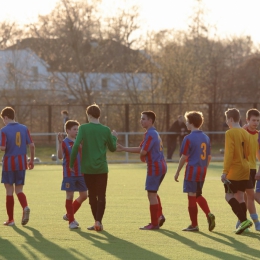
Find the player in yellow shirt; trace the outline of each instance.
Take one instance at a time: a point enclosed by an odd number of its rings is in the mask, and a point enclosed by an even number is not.
[[[254,193],[255,197],[255,201],[259,204],[260,204],[260,164],[259,167],[255,177],[256,181],[256,185],[255,194]],[[259,148],[258,155],[260,158],[260,131],[258,134],[258,140]]]
[[[248,159],[249,153],[249,133],[245,130],[239,125],[240,118],[240,114],[239,110],[235,108],[231,108],[225,112],[226,122],[230,129],[226,131],[225,136],[224,170],[220,180],[224,183],[225,193],[225,198],[231,207],[233,211],[240,221],[241,223],[236,230],[236,234],[240,234],[246,229],[250,227],[253,223],[247,219],[246,214],[247,209],[246,204],[244,199],[244,195],[246,188],[247,183],[249,179],[250,173],[250,168]]]
[[[247,123],[244,127],[244,129],[246,129],[249,134],[249,145],[250,153],[248,159],[249,159],[250,169],[250,177],[248,182],[247,183],[245,194],[245,199],[250,216],[253,221],[255,225],[255,229],[260,232],[260,223],[258,218],[258,214],[256,213],[256,209],[254,201],[255,199],[255,195],[254,188],[255,190],[256,178],[255,180],[257,166],[256,162],[256,158],[260,159],[259,152],[258,154],[259,149],[258,138],[258,132],[257,128],[259,124],[260,120],[260,113],[257,109],[253,108],[247,111],[246,115],[246,119]],[[236,228],[240,225],[240,221],[238,221],[236,227]]]

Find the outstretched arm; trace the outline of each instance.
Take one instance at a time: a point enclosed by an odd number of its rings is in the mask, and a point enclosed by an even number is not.
[[[117,144],[117,149],[115,150],[119,152],[123,151],[133,153],[140,153],[141,149],[141,147],[124,147],[123,145],[119,144]]]
[[[175,174],[174,178],[176,182],[179,182],[178,178],[181,170],[185,163],[188,157],[189,156],[183,155],[182,155],[179,161],[179,164]]]

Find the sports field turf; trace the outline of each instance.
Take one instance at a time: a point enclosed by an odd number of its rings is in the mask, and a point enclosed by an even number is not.
[[[15,215],[16,227],[0,226],[0,259],[63,259],[67,260],[82,259],[178,259],[260,259],[260,233],[251,228],[251,232],[237,235],[233,232],[235,227],[236,219],[229,206],[224,199],[224,190],[220,180],[222,168],[222,163],[212,163],[208,171],[203,194],[207,198],[211,211],[216,215],[216,227],[213,232],[209,232],[205,216],[199,208],[199,222],[200,232],[183,232],[182,229],[187,227],[190,223],[187,207],[187,195],[182,193],[183,170],[181,174],[179,183],[174,182],[174,175],[177,165],[176,163],[168,163],[168,172],[160,188],[159,193],[162,201],[166,222],[159,231],[146,231],[137,229],[150,221],[148,201],[144,187],[146,168],[145,164],[109,164],[110,168],[107,195],[107,206],[103,222],[105,231],[98,233],[94,231],[88,231],[86,227],[94,224],[87,200],[76,214],[76,218],[81,228],[74,231],[70,231],[67,223],[61,218],[65,212],[65,192],[60,191],[62,172],[61,166],[54,165],[50,166],[39,165],[32,171],[27,171],[25,190],[31,210],[31,217],[29,223],[24,227],[20,224],[22,211],[18,201],[15,196]],[[5,191],[3,185],[0,185],[0,221],[4,222],[7,218],[5,208]],[[258,213],[260,208],[257,204]]]

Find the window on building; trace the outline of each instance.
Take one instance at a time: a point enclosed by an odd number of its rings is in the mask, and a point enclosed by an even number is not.
[[[36,66],[32,66],[32,77],[33,81],[38,81],[38,75],[39,77],[38,71],[38,67]]]
[[[102,78],[102,89],[107,89],[108,85],[108,79],[106,78]]]
[[[6,65],[7,71],[7,75],[8,81],[14,81],[15,79],[15,71],[14,64],[12,63],[7,63]]]

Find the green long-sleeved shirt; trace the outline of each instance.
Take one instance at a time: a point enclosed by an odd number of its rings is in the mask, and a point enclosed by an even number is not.
[[[95,174],[108,173],[108,166],[106,156],[107,148],[112,152],[116,151],[116,147],[117,139],[116,137],[112,135],[110,129],[102,124],[88,123],[80,126],[76,139],[71,152],[70,161],[70,167],[72,168],[78,152],[79,145],[82,144],[81,169],[82,174]]]

